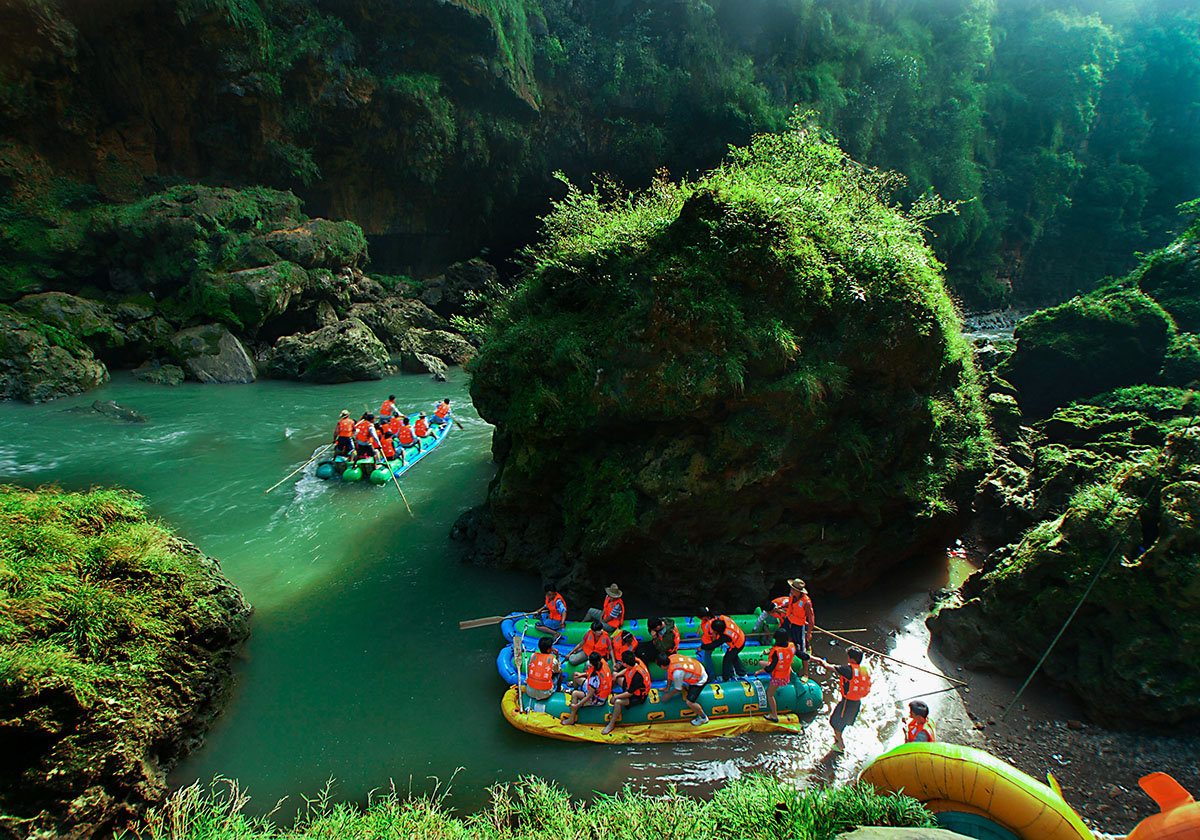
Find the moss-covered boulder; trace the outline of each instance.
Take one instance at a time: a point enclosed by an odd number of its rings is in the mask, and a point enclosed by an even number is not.
[[[613,580],[667,602],[749,609],[786,576],[802,573],[819,587],[860,589],[880,571],[939,539],[986,462],[989,441],[975,368],[935,262],[915,225],[881,200],[885,184],[801,126],[785,135],[760,137],[700,182],[681,186],[659,181],[643,194],[605,199],[573,190],[546,219],[541,243],[528,255],[532,268],[500,310],[473,367],[472,397],[482,416],[497,426],[493,449],[500,467],[483,508],[461,519],[455,533],[475,540],[479,559],[539,570],[579,592]]]
[[[282,258],[308,268],[321,267],[339,268],[358,265],[366,258],[367,244],[361,229],[354,222],[313,219],[295,227],[277,230],[263,237],[261,243],[276,252]]]
[[[363,322],[355,318],[349,318],[310,333],[287,336],[277,341],[267,360],[267,369],[272,377],[309,382],[332,383],[380,379],[391,370],[387,350]]]
[[[10,307],[0,305],[0,399],[19,399],[31,402],[41,402],[81,393],[106,383],[110,376],[104,364],[95,358],[91,350],[68,331],[16,311]]]
[[[1188,231],[1170,245],[1151,254],[1135,271],[1133,277],[1137,287],[1156,300],[1174,319],[1180,329],[1189,332],[1200,332],[1200,226],[1195,230]]]
[[[240,324],[243,329],[253,334],[271,319],[283,315],[310,285],[308,273],[295,263],[280,261],[273,264],[214,275],[206,279],[202,286],[207,305],[211,312],[225,314],[225,320]]]
[[[187,372],[189,377],[203,383],[242,384],[255,381],[258,375],[257,366],[240,341],[224,326],[217,324],[208,324],[181,330],[172,337],[171,344],[174,357]]]
[[[249,608],[212,559],[146,517],[143,503],[133,495],[108,489],[79,494],[2,487],[0,491],[0,769],[0,835],[9,838],[92,838],[119,834],[148,804],[160,802],[167,794],[166,772],[198,743],[219,710],[229,682],[234,649],[247,637]]]
[[[23,297],[14,304],[15,308],[46,324],[71,335],[97,353],[113,349],[124,345],[127,339],[117,326],[113,317],[102,303],[60,292],[48,292]]]
[[[1093,483],[1077,482],[1064,512],[1044,519],[984,574],[973,576],[963,590],[964,605],[941,611],[929,624],[951,653],[973,667],[987,667],[1017,675],[1039,659],[1096,574],[1104,566],[1091,593],[1042,669],[1043,678],[1070,689],[1097,718],[1125,724],[1135,721],[1168,724],[1200,718],[1200,544],[1200,439],[1190,432],[1173,431],[1164,447],[1150,448],[1119,463],[1106,477]]]
[[[1174,324],[1160,305],[1142,291],[1126,290],[1080,297],[1022,320],[1015,330],[1016,348],[998,371],[1019,390],[1022,409],[1034,417],[1042,417],[1071,401],[1125,386],[1155,381],[1175,332]]]

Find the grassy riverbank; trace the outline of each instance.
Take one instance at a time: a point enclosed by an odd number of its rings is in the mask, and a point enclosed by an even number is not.
[[[932,817],[917,801],[907,797],[878,795],[868,786],[801,791],[771,778],[753,776],[734,780],[707,801],[673,793],[656,797],[627,788],[611,796],[599,796],[592,803],[573,802],[561,787],[536,777],[492,787],[490,805],[480,813],[460,818],[452,812],[445,789],[415,797],[392,789],[374,797],[366,807],[331,803],[326,795],[308,803],[290,828],[290,810],[282,805],[265,818],[248,817],[243,810],[249,799],[234,782],[219,781],[215,793],[205,793],[195,786],[174,793],[164,806],[151,812],[141,830],[120,835],[121,840],[314,840],[318,838],[396,840],[419,837],[428,840],[584,840],[603,836],[607,840],[733,840],[760,840],[790,838],[797,840],[828,840],[857,825],[912,827],[932,825]]]
[[[165,794],[165,771],[197,740],[214,716],[229,676],[234,647],[246,637],[249,608],[212,560],[147,516],[141,498],[119,489],[67,494],[52,487],[35,491],[0,486],[0,745],[0,835],[19,837],[91,833],[125,821]]]

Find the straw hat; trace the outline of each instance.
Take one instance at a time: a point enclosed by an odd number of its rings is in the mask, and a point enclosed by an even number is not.
[[[622,593],[617,584],[613,583],[604,589],[607,596],[614,598],[622,598]]]
[[[806,591],[805,581],[801,578],[789,579],[788,583],[791,589],[802,592]]]
[[[340,413],[340,417],[349,417],[351,413],[347,410],[343,409]]]

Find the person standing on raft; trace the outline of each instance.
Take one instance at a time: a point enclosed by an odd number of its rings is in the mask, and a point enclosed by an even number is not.
[[[815,626],[815,613],[803,579],[797,578],[788,581],[790,589],[788,606],[782,626],[788,629],[790,638],[799,654],[810,651],[812,637]],[[808,677],[808,660],[804,659],[803,676]]]
[[[697,715],[690,722],[694,727],[708,723],[709,719],[697,700],[702,690],[709,680],[709,675],[699,660],[677,654],[670,655],[660,654],[656,661],[667,673],[667,682],[670,690],[660,698],[664,703],[678,693],[683,693],[684,703]]]
[[[545,597],[544,609],[537,612],[537,622],[534,630],[551,633],[556,641],[562,636],[561,632],[567,618],[567,606],[564,598],[556,589],[553,584],[548,583],[544,585]]]
[[[623,709],[645,703],[649,694],[651,679],[647,667],[636,655],[633,650],[626,649],[620,658],[624,666],[624,674],[625,690],[614,696],[612,713],[609,721],[601,732],[602,736],[610,734],[621,718]]]
[[[621,591],[615,582],[604,589],[606,595],[602,611],[590,607],[585,619],[600,621],[608,625],[611,630],[619,629],[624,620],[625,609]]]
[[[343,409],[337,422],[334,440],[336,454],[347,458],[351,453],[353,446],[354,423],[348,410]]]
[[[729,616],[721,615],[710,622],[709,629],[713,640],[707,644],[702,644],[702,648],[706,653],[705,665],[711,664],[711,651],[724,644],[726,648],[722,665],[722,682],[729,681],[733,676],[742,677],[746,675],[746,670],[740,659],[740,655],[745,645],[746,637],[744,631]]]
[[[538,640],[538,651],[531,656],[524,688],[525,694],[534,700],[541,701],[547,700],[554,694],[556,681],[561,675],[561,667],[558,656],[553,650],[552,640],[547,636]],[[514,640],[514,655],[519,656],[523,654]]]
[[[848,664],[843,666],[834,666],[827,661],[815,655],[811,655],[811,660],[835,672],[839,678],[842,697],[835,706],[830,716],[830,724],[834,732],[834,751],[840,753],[845,751],[843,732],[846,727],[853,724],[857,718],[861,707],[861,700],[869,693],[871,686],[871,678],[869,669],[862,665],[863,651],[857,648],[850,648],[847,652]]]
[[[441,403],[437,404],[434,414],[430,419],[431,424],[439,427],[448,423],[451,409],[449,398],[445,398]]]
[[[372,437],[374,433],[374,416],[366,412],[355,425],[354,429],[355,437],[355,454],[357,458],[369,458],[373,456]]]
[[[769,658],[759,661],[759,674],[770,674],[770,679],[766,693],[770,713],[764,719],[774,722],[779,722],[777,706],[775,695],[778,689],[789,684],[792,676],[792,665],[797,651],[786,630],[779,628],[774,633],[774,644],[769,653]],[[807,659],[808,654],[800,654]]]
[[[926,703],[918,700],[909,703],[910,719],[906,726],[905,743],[930,743],[936,741],[936,733],[933,724],[929,719],[929,709]]]
[[[573,690],[569,717],[560,721],[564,725],[574,725],[577,719],[578,710],[583,707],[606,704],[612,690],[613,676],[608,663],[600,654],[593,652],[589,658],[589,666],[583,678],[584,690]]]

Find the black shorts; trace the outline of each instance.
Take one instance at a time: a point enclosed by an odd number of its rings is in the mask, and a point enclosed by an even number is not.
[[[861,707],[861,700],[851,700],[843,697],[834,708],[830,718],[830,726],[839,732],[855,722]]]
[[[685,695],[687,699],[692,702],[696,702],[702,690],[708,683],[689,685],[685,686]]]
[[[629,706],[632,707],[644,704],[647,700],[648,695],[644,694],[640,695],[631,695],[628,699]]]
[[[373,449],[370,443],[365,444],[356,441],[355,446],[355,452],[357,456],[364,457],[370,457],[373,453]]]
[[[352,438],[348,436],[338,436],[336,444],[336,450],[340,452],[349,453],[352,448]]]

